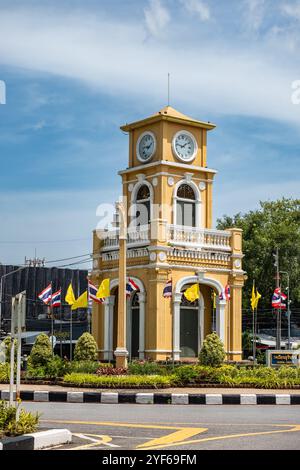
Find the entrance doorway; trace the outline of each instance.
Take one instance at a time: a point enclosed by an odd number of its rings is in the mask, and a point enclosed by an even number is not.
[[[190,303],[183,294],[180,309],[180,351],[181,349],[180,357],[184,357],[188,358],[197,357],[199,350],[199,307],[198,300]]]

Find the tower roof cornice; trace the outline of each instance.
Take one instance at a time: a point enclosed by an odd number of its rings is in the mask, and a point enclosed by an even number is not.
[[[157,113],[147,118],[128,124],[121,126],[121,130],[128,132],[137,128],[143,127],[154,123],[162,120],[172,122],[189,125],[195,127],[202,128],[208,130],[213,130],[216,126],[215,124],[208,122],[199,121],[192,118],[181,113],[170,106],[166,106]]]

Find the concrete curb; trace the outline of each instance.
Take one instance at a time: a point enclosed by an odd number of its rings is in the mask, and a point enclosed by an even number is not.
[[[25,401],[46,402],[92,403],[113,404],[129,403],[134,404],[162,404],[185,405],[191,404],[196,405],[261,405],[300,405],[300,394],[233,394],[203,394],[167,393],[159,392],[155,393],[121,392],[88,392],[44,391],[27,391],[21,391],[21,400]],[[9,400],[9,394],[7,390],[1,390],[1,400]]]
[[[0,450],[38,450],[72,442],[72,435],[70,431],[66,429],[53,429],[24,435],[16,437],[7,438],[0,442]]]

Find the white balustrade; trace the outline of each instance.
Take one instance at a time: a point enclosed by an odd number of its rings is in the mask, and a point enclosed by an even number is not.
[[[231,251],[230,241],[231,233],[225,231],[204,229],[200,229],[192,227],[177,226],[173,225],[168,225],[168,242],[172,244],[172,245],[193,246],[200,248],[224,250],[225,251]]]
[[[130,227],[127,232],[127,242],[128,246],[145,244],[149,243],[149,226],[142,227]],[[116,230],[102,232],[101,237],[103,241],[103,246],[102,251],[108,251],[114,248],[119,248],[119,229],[114,229]]]

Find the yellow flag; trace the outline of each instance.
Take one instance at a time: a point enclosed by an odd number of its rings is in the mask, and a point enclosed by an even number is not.
[[[257,308],[259,300],[260,300],[261,296],[261,295],[256,288],[256,295],[255,304],[255,308]]]
[[[110,296],[110,279],[108,278],[102,281],[97,292],[96,297],[99,298],[105,298]]]
[[[251,305],[253,311],[256,307],[256,298],[254,284],[253,285],[251,299]]]
[[[68,287],[65,299],[65,303],[66,301],[69,305],[73,305],[75,301],[75,297],[74,292],[72,287],[72,283],[70,283],[69,287]]]
[[[184,292],[184,296],[191,302],[193,302],[197,299],[199,299],[200,294],[199,290],[199,286],[198,284],[194,284]]]
[[[86,291],[76,300],[75,301],[71,308],[71,310],[75,310],[79,308],[87,308],[88,306],[88,304],[87,291]]]

